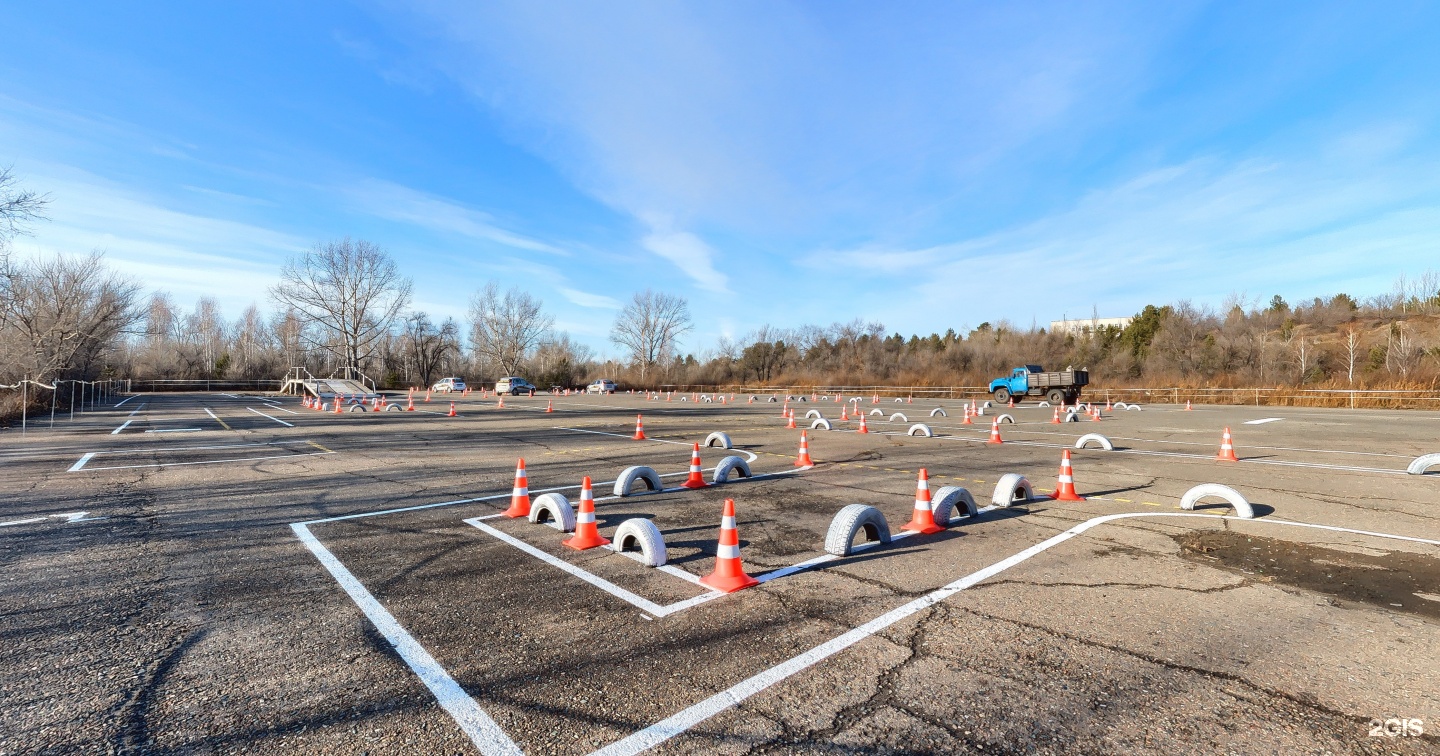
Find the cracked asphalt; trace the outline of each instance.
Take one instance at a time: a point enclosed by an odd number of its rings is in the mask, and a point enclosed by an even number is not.
[[[1440,541],[1440,475],[1403,475],[1409,459],[1437,449],[1437,413],[1156,405],[1076,424],[1050,424],[1051,409],[1019,406],[1000,446],[986,444],[990,415],[962,425],[958,401],[870,404],[869,434],[855,434],[833,402],[794,402],[836,421],[836,431],[810,431],[814,469],[793,467],[800,430],[786,430],[777,404],[663,402],[625,395],[545,398],[456,400],[459,417],[447,418],[448,398],[409,412],[326,414],[303,409],[295,398],[213,394],[138,395],[122,404],[0,438],[0,640],[0,753],[216,753],[461,754],[480,749],[291,525],[299,522],[525,753],[583,754],[609,745],[1102,514],[1154,514],[1102,523],[896,620],[654,743],[659,753],[1440,753],[1440,546],[1350,530]],[[932,486],[964,485],[984,507],[1001,475],[1019,472],[1048,494],[1062,450],[1090,431],[1108,435],[1117,449],[1073,451],[1080,502],[1037,500],[959,520],[943,533],[907,538],[770,580],[758,587],[657,615],[533,555],[538,551],[660,608],[706,594],[689,579],[711,570],[722,502],[734,498],[745,568],[756,575],[820,557],[830,519],[847,503],[876,505],[896,532],[911,514],[917,470],[927,468]],[[465,522],[505,509],[518,457],[526,458],[531,493],[558,487],[574,502],[582,475],[596,479],[597,523],[607,537],[628,517],[648,518],[664,534],[674,574],[601,550],[573,552],[550,527],[495,516],[482,522],[507,540]],[[692,443],[726,430],[736,450],[704,449],[707,469],[728,454],[754,455],[755,480],[614,498],[605,482],[637,463],[682,481]],[[1256,520],[1221,519],[1218,503],[1177,518],[1180,495],[1197,483],[1229,484],[1255,505]],[[1425,736],[1371,736],[1386,719],[1420,719]],[[1240,464],[1212,460],[1224,426],[1234,433]],[[929,422],[937,438],[903,436],[913,422]],[[638,411],[650,441],[630,441]]]

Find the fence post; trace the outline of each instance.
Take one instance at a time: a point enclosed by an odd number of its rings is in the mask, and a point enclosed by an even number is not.
[[[28,377],[22,377],[21,381],[22,395],[22,437],[26,432],[28,401]]]
[[[71,380],[72,390],[69,405],[69,415],[72,422],[74,418],[75,400],[75,383]]]
[[[53,430],[53,424],[58,392],[58,380],[53,384],[52,395],[51,410],[50,415],[49,428]]]

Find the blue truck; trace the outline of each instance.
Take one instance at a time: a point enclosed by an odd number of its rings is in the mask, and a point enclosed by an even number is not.
[[[989,390],[997,403],[1008,403],[1012,398],[1019,403],[1025,396],[1043,397],[1053,404],[1074,404],[1079,397],[1082,389],[1088,382],[1088,371],[1071,369],[1055,372],[1045,372],[1041,365],[1026,365],[1012,369],[1010,376],[994,379],[989,385]]]

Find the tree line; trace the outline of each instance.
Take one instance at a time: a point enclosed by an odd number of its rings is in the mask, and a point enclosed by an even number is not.
[[[648,289],[634,294],[615,317],[609,336],[622,359],[602,361],[591,348],[556,330],[542,300],[523,290],[486,282],[472,296],[465,325],[412,308],[412,285],[385,251],[368,241],[345,238],[324,243],[287,261],[268,295],[268,312],[255,303],[232,319],[208,296],[185,309],[164,292],[146,293],[139,283],[111,269],[100,255],[19,260],[10,253],[10,241],[43,213],[47,198],[20,190],[8,170],[0,171],[0,385],[25,377],[43,380],[108,378],[273,381],[295,366],[320,376],[355,367],[388,387],[426,385],[444,376],[459,375],[477,383],[520,374],[540,386],[577,387],[602,376],[632,387],[749,385],[981,385],[1021,364],[1088,368],[1094,384],[1112,386],[1200,386],[1435,387],[1440,365],[1440,273],[1398,279],[1392,291],[1362,301],[1343,293],[1292,304],[1277,296],[1262,302],[1235,296],[1216,309],[1187,302],[1145,306],[1125,328],[1096,325],[1067,332],[1017,327],[1005,321],[908,337],[863,319],[828,325],[762,326],[739,338],[721,338],[707,349],[683,348],[695,326],[685,298]]]

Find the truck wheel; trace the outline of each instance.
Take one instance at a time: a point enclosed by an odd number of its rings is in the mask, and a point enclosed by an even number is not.
[[[994,401],[1001,404],[1008,403],[1011,395],[1008,389],[1003,387],[996,389],[993,393]]]
[[[1047,394],[1048,401],[1053,405],[1060,405],[1066,402],[1067,397],[1064,391],[1060,389],[1051,389]]]

